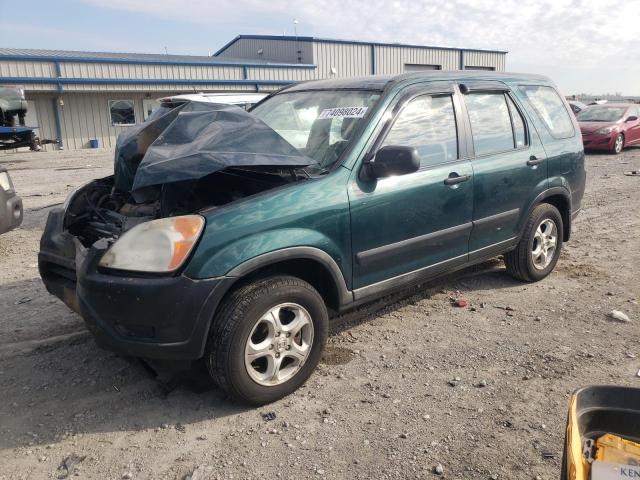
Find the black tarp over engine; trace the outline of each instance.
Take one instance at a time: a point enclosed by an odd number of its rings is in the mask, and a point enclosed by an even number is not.
[[[256,116],[236,106],[188,101],[122,133],[118,139],[115,158],[115,187],[122,191],[134,192],[145,187],[201,178],[228,167],[272,167],[299,168],[315,164],[314,160],[305,156]]]

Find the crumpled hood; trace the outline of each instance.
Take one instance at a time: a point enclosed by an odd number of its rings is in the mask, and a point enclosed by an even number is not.
[[[188,102],[173,109],[158,118],[130,128],[118,137],[115,156],[114,181],[117,190],[133,191],[144,187],[180,181],[197,179],[228,167],[236,166],[287,167],[305,167],[317,162],[305,156],[256,116],[236,106],[198,102]]]

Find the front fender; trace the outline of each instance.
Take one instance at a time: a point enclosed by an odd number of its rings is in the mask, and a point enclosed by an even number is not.
[[[272,252],[299,247],[308,247],[313,248],[329,257],[338,267],[343,278],[348,259],[344,258],[338,246],[329,238],[318,231],[302,228],[280,228],[282,229],[261,232],[241,238],[216,251],[201,263],[197,262],[186,271],[187,275],[193,278],[208,278],[228,275],[231,271],[255,258]],[[232,276],[236,276],[235,272]]]

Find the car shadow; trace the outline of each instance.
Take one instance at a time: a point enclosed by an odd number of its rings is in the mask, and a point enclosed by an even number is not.
[[[467,293],[480,290],[492,290],[516,287],[523,284],[507,274],[501,257],[496,257],[486,261],[436,278],[399,291],[363,305],[357,309],[334,318],[332,324],[330,333],[334,335],[360,324],[369,322],[379,316],[392,312],[401,308],[407,303],[416,303],[428,298],[439,292],[447,291],[452,293],[458,291]]]
[[[79,317],[34,284],[36,278],[3,286],[4,292],[15,292],[0,298],[9,315],[4,320],[18,325],[22,318],[29,318],[32,336],[27,335],[12,344],[11,339],[0,341],[0,390],[4,394],[0,405],[0,445],[2,449],[56,443],[70,435],[103,432],[133,431],[161,428],[167,425],[184,426],[208,419],[227,417],[250,409],[234,403],[212,383],[202,362],[194,362],[188,369],[172,367],[171,363],[147,363],[138,359],[124,358],[98,348]],[[335,318],[330,332],[335,335],[356,325],[370,321],[383,313],[401,308],[407,301],[417,302],[444,289],[448,291],[462,290],[466,292],[514,287],[520,284],[504,273],[501,261],[493,260],[383,298]],[[47,325],[52,318],[64,319],[64,325],[60,330],[43,328],[38,337],[36,329],[38,325]],[[33,300],[26,305],[14,305],[27,283]],[[323,359],[323,364],[332,365],[331,359]]]

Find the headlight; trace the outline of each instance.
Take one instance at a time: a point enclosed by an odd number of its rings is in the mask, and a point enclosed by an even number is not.
[[[596,134],[605,135],[609,134],[613,131],[614,131],[616,127],[605,127],[596,131]]]
[[[63,209],[66,214],[67,210],[72,201],[78,193],[81,190],[91,183],[95,181],[94,180],[90,180],[73,189],[67,196],[63,204]]]
[[[175,271],[182,265],[190,253],[201,234],[205,223],[204,218],[198,215],[187,215],[176,217],[164,218],[143,223],[134,227],[119,238],[104,255],[99,263],[100,267],[130,271],[163,273]]]
[[[0,172],[0,186],[4,191],[8,191],[13,190],[13,186],[9,176],[7,172]]]

